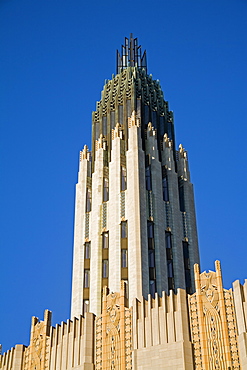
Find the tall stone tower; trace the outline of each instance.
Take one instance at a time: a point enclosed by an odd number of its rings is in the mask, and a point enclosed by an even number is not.
[[[169,110],[158,82],[147,74],[146,56],[131,35],[125,42],[121,54],[117,53],[117,73],[104,87],[101,99],[93,116],[92,152],[85,146],[80,155],[80,165],[76,196],[72,306],[71,319],[53,327],[51,323],[51,312],[46,309],[43,321],[33,316],[29,346],[18,344],[0,356],[0,370],[212,370],[247,370],[247,279],[242,286],[238,280],[233,283],[233,289],[223,289],[220,261],[215,262],[215,271],[200,272],[193,192],[189,171],[187,154],[182,145],[176,152],[172,114]]]
[[[124,279],[126,292],[130,303],[136,298],[140,300],[156,293],[161,296],[163,291],[169,293],[170,289],[176,293],[178,288],[186,289],[187,293],[195,292],[193,267],[199,260],[193,188],[190,178],[187,153],[181,144],[176,151],[173,116],[169,109],[158,80],[153,80],[152,75],[147,75],[146,52],[142,53],[137,41],[131,34],[129,39],[125,37],[125,43],[117,54],[117,74],[106,82],[92,119],[92,152],[86,145],[80,155],[80,164],[78,182],[76,189],[72,299],[71,317],[78,317],[88,311],[100,315],[102,308],[102,290],[105,285],[113,292],[119,291],[120,281]]]

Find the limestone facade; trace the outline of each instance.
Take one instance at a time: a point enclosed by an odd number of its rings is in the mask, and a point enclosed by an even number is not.
[[[102,313],[97,316],[87,311],[84,315],[55,326],[51,326],[51,312],[46,309],[43,322],[33,316],[32,322],[29,346],[17,345],[0,357],[0,370],[68,370],[81,369],[94,370],[167,369],[205,370],[222,369],[228,370],[247,369],[247,333],[246,329],[247,317],[247,307],[246,302],[247,280],[243,286],[237,280],[233,285],[234,290],[223,290],[220,263],[216,260],[216,272],[209,271],[200,274],[198,265],[195,265],[195,276],[196,292],[192,295],[188,295],[185,290],[179,288],[176,295],[171,290],[168,296],[164,291],[161,297],[156,292],[155,299],[148,295],[148,300],[135,298],[129,306],[126,294],[126,283],[122,280],[119,292],[110,293],[107,287],[103,288]]]

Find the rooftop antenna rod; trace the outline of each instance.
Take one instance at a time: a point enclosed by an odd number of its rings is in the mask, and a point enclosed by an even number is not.
[[[122,44],[121,50],[121,54],[117,49],[117,74],[121,73],[122,71],[128,67],[133,67],[144,68],[147,74],[146,52],[145,50],[143,54],[142,55],[141,46],[140,44],[138,47],[138,39],[133,37],[133,33],[130,33],[130,37],[128,38],[125,37],[125,42],[123,46]]]

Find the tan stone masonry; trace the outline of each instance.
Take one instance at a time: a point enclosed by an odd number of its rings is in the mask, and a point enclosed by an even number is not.
[[[0,370],[70,370],[74,369],[89,370],[110,370],[181,369],[210,370],[223,369],[227,370],[240,369],[247,369],[247,334],[246,330],[247,314],[247,284],[242,285],[237,281],[233,283],[234,291],[223,289],[220,263],[216,260],[216,272],[211,271],[200,273],[197,264],[195,267],[196,293],[189,295],[180,288],[176,295],[171,291],[169,296],[165,293],[160,297],[156,294],[155,299],[151,298],[139,300],[135,298],[129,308],[125,292],[125,283],[121,281],[120,292],[109,292],[106,286],[103,290],[102,315],[96,316],[91,313],[85,313],[85,317],[74,318],[55,327],[51,326],[51,312],[46,309],[43,322],[33,317],[32,322],[29,347],[18,345],[0,356]]]

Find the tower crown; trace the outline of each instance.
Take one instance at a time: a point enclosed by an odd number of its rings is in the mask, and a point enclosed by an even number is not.
[[[144,68],[147,74],[146,49],[143,54],[141,50],[141,45],[138,45],[138,40],[137,38],[133,38],[133,34],[131,33],[129,38],[125,38],[125,44],[121,46],[123,47],[121,49],[121,54],[117,49],[117,74],[121,73],[124,69],[130,66],[133,67],[137,67]]]

